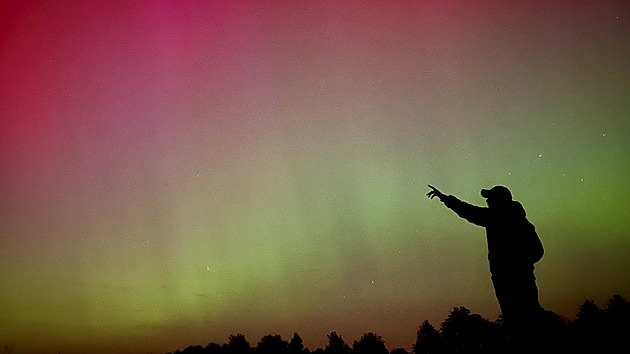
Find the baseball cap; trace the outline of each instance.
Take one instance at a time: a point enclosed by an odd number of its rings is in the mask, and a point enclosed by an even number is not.
[[[488,190],[489,189],[482,189],[481,191],[481,195],[485,198],[492,198],[504,200],[512,200],[512,196],[511,193],[507,187],[501,186],[495,186]]]

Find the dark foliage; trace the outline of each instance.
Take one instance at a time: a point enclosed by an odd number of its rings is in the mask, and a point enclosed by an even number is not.
[[[429,323],[426,319],[420,326],[419,330],[417,332],[417,336],[415,344],[412,347],[414,353],[419,354],[432,354],[439,353],[440,345],[440,333],[436,330],[434,326]]]
[[[464,307],[453,309],[441,327],[441,335],[444,347],[448,352],[455,353],[481,353],[488,352],[490,343],[493,343],[491,323],[487,320],[476,314],[471,314],[470,310]]]
[[[262,338],[260,342],[258,342],[255,352],[257,354],[288,354],[288,345],[289,343],[283,340],[280,335],[267,335]]]
[[[222,354],[252,354],[253,350],[243,334],[239,334],[235,335],[230,335],[228,342],[222,346]]]
[[[294,333],[294,335],[288,345],[288,354],[308,354],[310,353],[307,348],[306,350],[305,348],[302,342],[303,342],[300,336],[296,333]]]
[[[626,299],[619,295],[614,295],[605,305],[603,309],[596,305],[594,301],[590,300],[586,300],[580,307],[576,320],[569,324],[568,339],[572,346],[573,352],[580,353],[617,352],[619,348],[627,347],[627,336],[630,332],[630,304]]]
[[[205,354],[222,354],[222,350],[221,345],[212,342],[208,344],[205,349]]]
[[[392,350],[390,354],[409,354],[409,353],[406,349],[402,348],[397,348],[393,350]]]
[[[200,345],[196,345],[198,346],[190,346],[184,349],[182,353],[183,354],[203,354],[205,353],[205,349]]]
[[[505,331],[500,317],[497,321],[490,321],[464,307],[454,308],[438,329],[426,321],[422,322],[417,332],[416,342],[412,346],[412,354],[483,354],[506,353],[570,353],[574,354],[618,352],[618,348],[628,347],[626,338],[630,330],[630,303],[621,295],[615,295],[601,308],[593,300],[587,300],[580,306],[575,320],[570,323],[552,311],[543,310],[537,315],[535,325],[520,337]],[[334,330],[327,336],[328,344],[323,348],[317,348],[312,352],[304,346],[301,338],[296,332],[288,343],[278,335],[265,335],[253,349],[243,334],[231,335],[226,344],[209,343],[205,348],[200,345],[190,346],[174,354],[410,354],[404,348],[396,348],[389,353],[383,339],[374,333],[366,333],[350,347]]]
[[[329,341],[328,345],[325,347],[324,352],[326,354],[347,354],[351,351],[349,347],[341,337],[334,331],[327,335]]]
[[[354,340],[352,351],[351,349],[351,354],[388,354],[385,344],[381,337],[373,333],[365,333],[358,342]]]

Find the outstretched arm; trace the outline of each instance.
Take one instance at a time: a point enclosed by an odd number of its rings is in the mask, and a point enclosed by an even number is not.
[[[487,226],[490,217],[488,208],[476,206],[466,203],[451,195],[445,195],[434,187],[430,185],[431,190],[426,196],[430,198],[438,197],[447,207],[451,209],[459,216],[474,224],[481,226]]]

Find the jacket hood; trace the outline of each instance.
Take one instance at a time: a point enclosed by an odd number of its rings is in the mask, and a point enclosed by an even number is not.
[[[511,218],[525,218],[526,214],[525,210],[522,205],[522,204],[516,201],[510,201],[503,205],[499,205],[496,207],[499,211],[499,213],[503,214]]]

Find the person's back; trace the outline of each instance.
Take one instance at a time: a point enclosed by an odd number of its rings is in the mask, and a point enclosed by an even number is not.
[[[493,274],[497,272],[528,271],[532,271],[534,264],[539,260],[542,255],[542,247],[536,233],[533,225],[527,220],[525,210],[519,202],[515,201],[509,201],[503,205],[499,205],[495,207],[489,207],[490,215],[488,225],[486,226],[488,249],[488,256],[490,264],[490,269]]]

